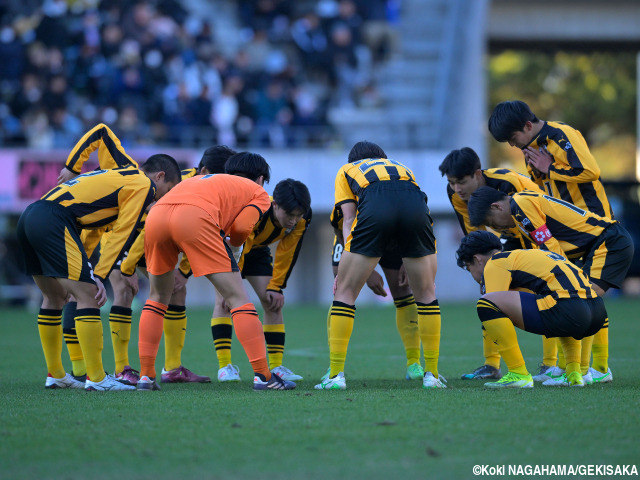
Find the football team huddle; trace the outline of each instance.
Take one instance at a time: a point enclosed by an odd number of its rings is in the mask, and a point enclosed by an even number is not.
[[[309,189],[297,179],[280,180],[270,197],[263,188],[272,171],[263,156],[218,145],[205,151],[197,167],[182,171],[171,155],[154,154],[140,165],[128,155],[110,128],[101,123],[85,134],[72,150],[54,188],[24,211],[18,222],[18,234],[26,270],[43,294],[37,325],[48,371],[44,388],[77,388],[89,391],[160,390],[160,383],[211,382],[183,366],[181,356],[185,341],[187,280],[192,276],[208,278],[217,295],[210,324],[222,382],[240,381],[239,368],[230,360],[233,330],[253,367],[253,390],[291,390],[302,377],[283,365],[285,338],[283,293],[312,218]],[[580,132],[562,123],[539,120],[524,101],[508,101],[496,105],[487,124],[494,139],[522,150],[529,177],[505,168],[482,169],[478,155],[469,147],[451,151],[438,167],[448,183],[446,191],[464,234],[456,254],[458,266],[468,271],[482,288],[476,311],[482,327],[484,363],[461,378],[487,380],[486,388],[531,388],[536,380],[546,386],[577,386],[613,381],[608,362],[608,316],[602,299],[607,289],[621,287],[634,253],[630,234],[615,220],[600,178],[600,170]],[[446,388],[446,380],[438,372],[441,317],[435,286],[437,266],[435,235],[426,196],[411,170],[391,158],[374,142],[356,142],[335,178],[335,204],[330,220],[335,232],[332,256],[335,277],[333,301],[327,319],[329,367],[315,389],[346,389],[345,364],[356,311],[355,302],[365,283],[375,294],[386,295],[383,278],[375,269],[379,263],[396,306],[396,325],[406,353],[406,380],[421,380],[424,389]],[[138,292],[138,274],[149,278],[149,294],[139,319],[139,370],[133,369],[129,360],[133,300]],[[114,294],[109,321],[115,364],[114,375],[104,372],[101,309],[108,299],[104,284],[108,278]],[[542,336],[542,361],[533,376],[526,367],[514,327]],[[245,289],[243,278],[252,286],[264,310],[262,322]],[[84,163],[97,149],[99,169],[81,174]],[[156,374],[156,359],[163,334],[165,357],[160,377]],[[63,338],[72,364],[72,372],[66,372],[62,362]],[[501,358],[509,370],[502,376]]]

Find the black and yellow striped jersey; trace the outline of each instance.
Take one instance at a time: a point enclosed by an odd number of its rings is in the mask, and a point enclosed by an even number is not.
[[[255,247],[267,246],[278,242],[275,252],[272,277],[267,287],[268,291],[282,292],[286,287],[288,279],[297,260],[304,236],[310,224],[312,216],[311,209],[306,213],[293,229],[285,229],[276,226],[273,205],[269,209],[255,226],[253,231],[245,242],[242,255],[239,262],[240,270],[243,266],[245,255]]]
[[[498,168],[481,170],[486,186],[493,188],[509,195],[526,190],[541,191],[539,186],[526,176],[510,169]],[[531,248],[531,244],[527,236],[523,236],[517,227],[497,232],[485,226],[475,227],[471,225],[468,212],[468,204],[447,184],[447,194],[463,232],[466,235],[473,231],[484,229],[505,237],[506,238],[517,238],[521,244],[521,248]]]
[[[577,130],[561,122],[546,122],[537,136],[530,144],[531,148],[544,149],[552,156],[553,161],[548,174],[537,175],[528,164],[527,167],[532,179],[549,195],[566,201],[602,217],[613,218],[613,212],[600,178],[600,170],[581,133]]]
[[[99,167],[104,170],[129,167],[138,167],[138,163],[127,154],[122,146],[120,141],[117,136],[113,133],[109,127],[102,123],[97,125],[87,132],[76,144],[69,155],[65,164],[65,168],[79,175],[84,164],[88,159],[91,153],[98,149],[98,155]]]
[[[129,276],[133,275],[138,264],[144,255],[144,239],[145,237],[144,226],[147,215],[145,211],[138,226],[137,235],[133,243],[128,250],[120,266],[120,270],[124,275]],[[187,277],[191,275],[191,268],[188,259],[183,254],[179,267],[180,272]],[[194,176],[198,173],[196,168],[190,168],[181,170],[181,181]]]
[[[155,185],[144,173],[134,167],[105,170],[98,170],[86,173],[59,185],[43,196],[42,200],[54,202],[63,207],[74,217],[79,229],[103,229],[108,226],[112,232],[101,253],[100,259],[94,270],[94,274],[104,280],[115,264],[132,241],[138,225],[148,205],[155,199]]]
[[[569,298],[578,298],[582,299],[595,298],[597,295],[591,287],[590,282],[583,272],[564,257],[556,253],[537,249],[529,249],[496,253],[487,262],[484,269],[482,284],[483,293],[487,293],[512,290],[528,292],[542,296],[537,301],[540,310],[548,309],[555,305],[558,299]]]
[[[387,181],[408,181],[417,186],[413,172],[402,164],[393,160],[381,158],[379,159],[365,159],[346,164],[341,167],[337,174],[335,182],[335,206],[339,206],[344,203],[352,201],[357,203],[365,188],[371,184],[376,182]]]
[[[588,252],[603,230],[616,222],[579,208],[571,203],[537,192],[526,191],[515,194],[511,198],[511,214],[521,230],[528,235],[535,244],[571,259],[576,259]]]

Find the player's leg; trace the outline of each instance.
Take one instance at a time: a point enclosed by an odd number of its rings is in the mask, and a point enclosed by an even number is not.
[[[406,355],[406,365],[407,369],[405,377],[407,380],[423,378],[424,371],[420,363],[420,339],[418,325],[418,314],[415,299],[408,283],[401,284],[401,272],[402,260],[398,257],[399,265],[391,265],[387,262],[391,261],[385,256],[379,261],[386,279],[396,310],[396,326],[404,347]]]
[[[515,327],[525,330],[524,315],[535,316],[537,311],[533,311],[536,303],[523,305],[520,292],[510,291],[503,292],[492,292],[481,297],[477,303],[478,316],[488,336],[497,342],[499,352],[508,369],[508,374],[498,381],[484,384],[489,387],[496,387],[529,388],[533,386],[533,380],[526,367],[518,342]]]
[[[286,336],[282,308],[273,308],[269,300],[268,295],[267,288],[271,279],[271,275],[245,275],[246,279],[257,294],[263,308],[263,328],[267,347],[269,366],[271,372],[279,376],[285,380],[294,381],[303,380],[302,376],[296,374],[288,368],[282,365],[285,346],[285,340]]]
[[[181,355],[185,342],[187,322],[186,305],[186,297],[187,293],[186,284],[186,279],[179,269],[176,269],[174,273],[174,283],[176,286],[169,301],[168,309],[165,314],[163,325],[165,348],[165,361],[160,380],[164,383],[210,383],[210,377],[196,374],[182,365]]]
[[[219,363],[218,378],[219,382],[232,381],[240,381],[239,371],[238,367],[232,364],[231,351],[232,338],[233,330],[231,316],[222,296],[215,288],[215,304],[212,315],[211,322],[211,331],[216,354]]]
[[[33,275],[34,281],[42,293],[43,298],[40,310],[38,314],[38,330],[42,346],[48,373],[46,388],[66,388],[65,382],[67,375],[62,363],[62,309],[68,295],[66,290],[55,278]],[[84,382],[78,382],[77,388],[84,388]]]
[[[164,319],[174,288],[174,269],[177,263],[180,250],[176,238],[182,233],[194,233],[199,227],[198,217],[194,217],[190,211],[182,209],[183,206],[169,205],[156,205],[149,212],[145,225],[145,260],[149,277],[150,292],[149,297],[142,310],[139,325],[139,334],[140,380],[137,386],[139,390],[147,391],[158,390],[155,365],[158,350],[163,331]],[[191,223],[191,227],[184,227],[183,222]]]
[[[70,359],[72,363],[72,375],[79,381],[86,382],[86,367],[83,354],[78,339],[75,323],[75,319],[77,311],[77,303],[75,299],[72,295],[63,310],[63,316],[62,320],[63,334],[64,341],[67,348]]]
[[[265,339],[261,323],[254,305],[250,302],[243,285],[241,276],[238,271],[233,271],[209,274],[205,275],[224,299],[230,311],[237,337],[244,349],[255,373],[254,382],[254,389],[258,390],[275,389],[279,390],[295,388],[295,383],[282,380],[276,375],[272,375],[269,369],[266,354]],[[230,250],[228,254],[232,256]]]
[[[621,225],[616,223],[605,230],[601,236],[600,242],[586,257],[583,270],[591,280],[594,289],[599,297],[603,297],[608,288],[620,288],[632,262],[634,251],[634,245],[630,235]],[[594,383],[602,383],[611,382],[613,378],[608,362],[609,356],[609,322],[608,317],[603,327],[594,336],[592,344],[593,362],[593,367],[590,371]]]
[[[109,323],[111,340],[114,354],[115,366],[115,372],[114,376],[120,381],[129,385],[136,385],[139,378],[139,372],[131,368],[128,353],[128,348],[131,334],[132,314],[131,306],[135,295],[133,291],[125,281],[120,270],[114,269],[109,276],[114,296],[113,303],[109,313]]]
[[[353,328],[355,313],[355,301],[369,276],[379,261],[379,257],[369,257],[355,253],[344,251],[341,258],[336,279],[336,288],[330,314],[330,379],[345,371],[344,370],[348,345]]]
[[[444,388],[438,370],[439,350],[441,327],[441,314],[435,291],[435,277],[437,270],[437,258],[435,253],[416,258],[408,257],[403,257],[403,261],[411,288],[417,304],[420,338],[422,342],[425,362],[423,382],[423,388]]]

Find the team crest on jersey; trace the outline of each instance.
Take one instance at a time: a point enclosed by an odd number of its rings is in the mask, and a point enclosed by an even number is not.
[[[571,149],[572,147],[571,143],[567,142],[565,146],[564,145],[564,150],[567,151]]]

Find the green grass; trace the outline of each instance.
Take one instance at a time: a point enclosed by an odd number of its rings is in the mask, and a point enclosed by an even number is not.
[[[482,363],[479,325],[473,305],[443,305],[440,370],[449,380],[448,390],[424,391],[419,382],[404,381],[404,353],[396,331],[393,307],[359,308],[347,357],[347,391],[317,392],[313,387],[328,365],[326,338],[326,307],[287,307],[287,347],[284,364],[305,377],[293,392],[251,392],[251,370],[240,345],[233,343],[234,362],[240,366],[243,382],[236,384],[165,385],[160,392],[89,393],[66,390],[47,391],[43,388],[46,372],[33,313],[17,310],[0,310],[0,400],[0,478],[15,479],[226,479],[426,478],[435,479],[474,478],[472,467],[476,464],[507,465],[596,464],[640,464],[637,439],[640,391],[636,374],[639,300],[606,300],[611,319],[611,363],[615,383],[578,389],[546,389],[538,386],[528,391],[486,391],[480,382],[459,380],[459,376]],[[182,363],[200,374],[216,375],[217,363],[210,336],[209,311],[189,309],[189,327]],[[535,370],[541,355],[541,340],[536,336],[519,332],[521,346],[530,370]],[[114,368],[109,338],[105,336],[105,367]],[[137,365],[137,339],[130,348],[132,362]]]

